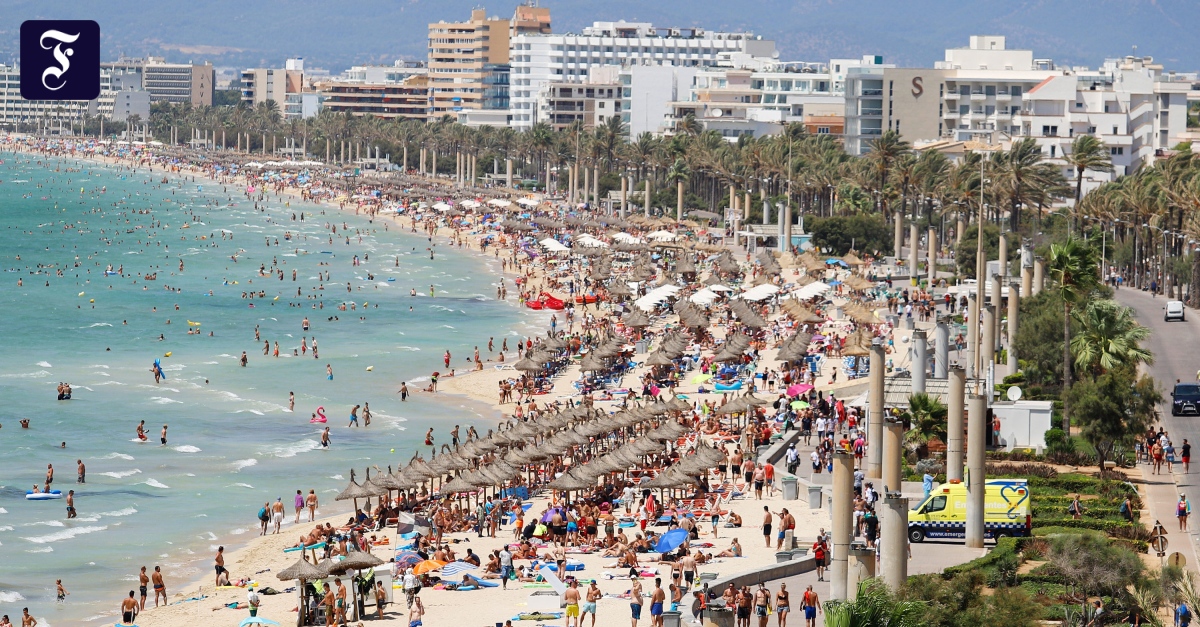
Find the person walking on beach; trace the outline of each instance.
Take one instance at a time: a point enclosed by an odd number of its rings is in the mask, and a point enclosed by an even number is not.
[[[280,533],[281,524],[284,518],[284,507],[281,497],[277,497],[276,502],[271,506],[272,516],[272,520],[274,528],[273,534],[277,534]]]
[[[346,623],[346,603],[347,591],[339,576],[333,581],[336,588],[336,607],[335,622],[340,625]]]
[[[67,518],[69,519],[76,518],[77,516],[76,508],[74,506],[74,490],[70,490],[66,497],[66,502]]]
[[[398,392],[401,396],[402,402],[406,401],[409,395],[409,391],[407,387],[406,382],[402,382],[400,389]]]
[[[358,411],[361,406],[356,404],[351,411],[349,420],[348,427],[358,427]]]
[[[336,624],[335,603],[335,598],[333,586],[326,585],[325,589],[325,593],[322,599],[321,603],[324,607],[325,621],[325,626],[328,627],[333,624]]]
[[[305,499],[301,490],[297,490],[294,500],[295,516],[294,524],[300,524],[300,515],[305,506]]]
[[[65,603],[66,596],[70,593],[66,591],[61,579],[57,579],[56,582],[56,601],[59,603]]]
[[[655,578],[655,587],[652,592],[651,601],[651,607],[652,627],[662,627],[662,619],[664,603],[667,595],[661,586],[661,578]]]
[[[410,611],[410,618],[409,627],[422,627],[423,625],[422,618],[425,612],[422,601],[419,597],[414,598],[414,603]]]
[[[318,505],[318,498],[315,494],[315,490],[310,489],[309,493],[305,500],[305,504],[309,512],[308,522],[313,522],[315,519],[315,515]]]
[[[446,368],[449,369],[450,365],[451,357],[451,352],[447,349],[443,357],[444,363]]]
[[[574,627],[579,627],[580,611],[579,602],[580,604],[581,596],[577,588],[578,584],[578,580],[572,580],[569,588],[563,593],[563,600],[565,607],[565,611],[566,627],[572,627],[574,617]]]
[[[582,627],[581,623],[583,615],[591,614],[591,627],[595,626],[597,611],[597,604],[602,595],[602,593],[597,586],[594,578],[586,592],[586,599],[581,608],[580,621],[580,627]]]
[[[161,595],[163,606],[169,605],[168,604],[167,594],[160,566],[156,566],[151,577],[155,594],[155,607],[158,607],[159,598]]]
[[[636,574],[630,576],[633,581],[630,598],[630,604],[632,620],[632,627],[636,627],[640,618],[643,602],[642,598],[643,592],[640,580]]]

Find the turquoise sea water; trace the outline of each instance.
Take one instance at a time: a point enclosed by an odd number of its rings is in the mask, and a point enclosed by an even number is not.
[[[34,157],[4,153],[0,182],[0,485],[0,612],[15,617],[28,605],[44,626],[98,621],[114,616],[120,597],[135,587],[138,567],[161,565],[172,593],[208,571],[216,545],[234,545],[257,534],[256,512],[265,501],[282,497],[289,513],[296,489],[315,489],[326,506],[346,484],[350,468],[394,464],[409,457],[431,425],[445,442],[454,423],[486,430],[498,417],[468,402],[418,395],[403,404],[395,392],[404,379],[414,391],[441,366],[446,348],[463,371],[475,345],[487,356],[486,339],[534,334],[538,317],[494,298],[498,261],[475,254],[451,253],[444,244],[430,261],[427,238],[332,209],[268,199],[259,210],[237,189],[175,177],[162,185],[162,172],[130,172],[62,158],[39,164]],[[66,521],[64,501],[26,501],[24,492],[44,479],[47,464],[55,465],[55,488],[76,489],[79,518]],[[374,418],[370,428],[346,429],[350,407],[368,401]],[[318,406],[324,407],[333,436],[332,450],[318,450],[321,426],[308,421]],[[280,357],[265,357],[253,331],[257,324],[263,340],[279,343]],[[67,605],[54,604],[54,581],[60,577],[71,594]],[[72,401],[56,401],[56,385],[62,380],[75,386]],[[149,367],[160,358],[167,379],[156,386]],[[274,259],[285,278],[259,277],[260,263],[270,269]],[[75,485],[76,459],[87,464],[87,484]],[[146,420],[149,444],[135,441],[138,421]],[[291,356],[305,335],[310,349],[305,357]],[[157,444],[161,425],[169,424],[168,447]],[[188,321],[200,322],[201,335],[187,335]],[[104,276],[107,265],[124,269],[125,276]],[[353,300],[358,310],[337,311],[337,304]],[[242,299],[251,290],[266,291],[266,298]],[[320,360],[312,359],[312,336],[319,341]],[[295,392],[295,412],[287,412],[289,390]],[[300,326],[306,315],[313,326],[306,334]],[[157,281],[143,281],[141,273],[157,273]],[[237,363],[243,350],[250,366]]]

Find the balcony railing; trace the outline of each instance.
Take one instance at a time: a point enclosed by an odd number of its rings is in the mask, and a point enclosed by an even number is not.
[[[861,130],[861,135],[882,135],[882,128],[865,128]]]
[[[861,90],[861,95],[866,96],[883,96],[883,89],[867,89],[865,88]]]
[[[883,114],[883,109],[860,109],[860,115],[869,116],[879,116]]]

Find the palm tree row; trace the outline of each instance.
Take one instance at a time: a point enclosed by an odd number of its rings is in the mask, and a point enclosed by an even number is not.
[[[1041,218],[1049,206],[1072,193],[1060,166],[1046,161],[1034,139],[1019,140],[1010,149],[989,154],[969,153],[956,164],[938,150],[915,151],[892,130],[880,135],[863,158],[848,155],[834,136],[807,134],[802,124],[787,125],[781,134],[729,141],[714,131],[705,131],[693,117],[681,121],[675,135],[658,137],[646,133],[628,140],[626,127],[616,115],[592,129],[576,125],[556,130],[543,122],[520,134],[509,128],[465,127],[446,117],[431,121],[356,116],[326,111],[309,120],[283,120],[273,102],[254,106],[220,107],[156,104],[151,116],[150,130],[159,139],[185,136],[172,129],[184,129],[221,147],[260,153],[288,143],[333,162],[345,162],[378,148],[404,167],[427,173],[453,171],[456,181],[472,184],[489,171],[508,182],[511,175],[541,189],[556,189],[579,201],[599,201],[624,185],[632,205],[641,209],[704,208],[715,212],[733,206],[740,220],[760,219],[762,201],[786,202],[803,213],[826,216],[878,211],[888,219],[900,214],[930,224],[953,217],[959,234],[964,223],[981,214],[997,224],[1007,222],[1013,231]],[[1082,158],[1067,163],[1078,172],[1106,170],[1093,138],[1088,151],[1073,150]]]

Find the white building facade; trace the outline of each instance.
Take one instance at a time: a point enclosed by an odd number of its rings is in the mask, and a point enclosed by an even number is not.
[[[544,84],[551,82],[583,82],[593,67],[604,66],[664,65],[694,67],[710,64],[723,52],[745,52],[755,56],[772,57],[775,53],[774,41],[760,39],[750,33],[709,32],[702,29],[660,29],[648,23],[596,22],[578,34],[525,34],[514,36],[510,41],[511,84],[510,89],[511,125],[518,130],[526,130],[538,122],[537,95]]]

